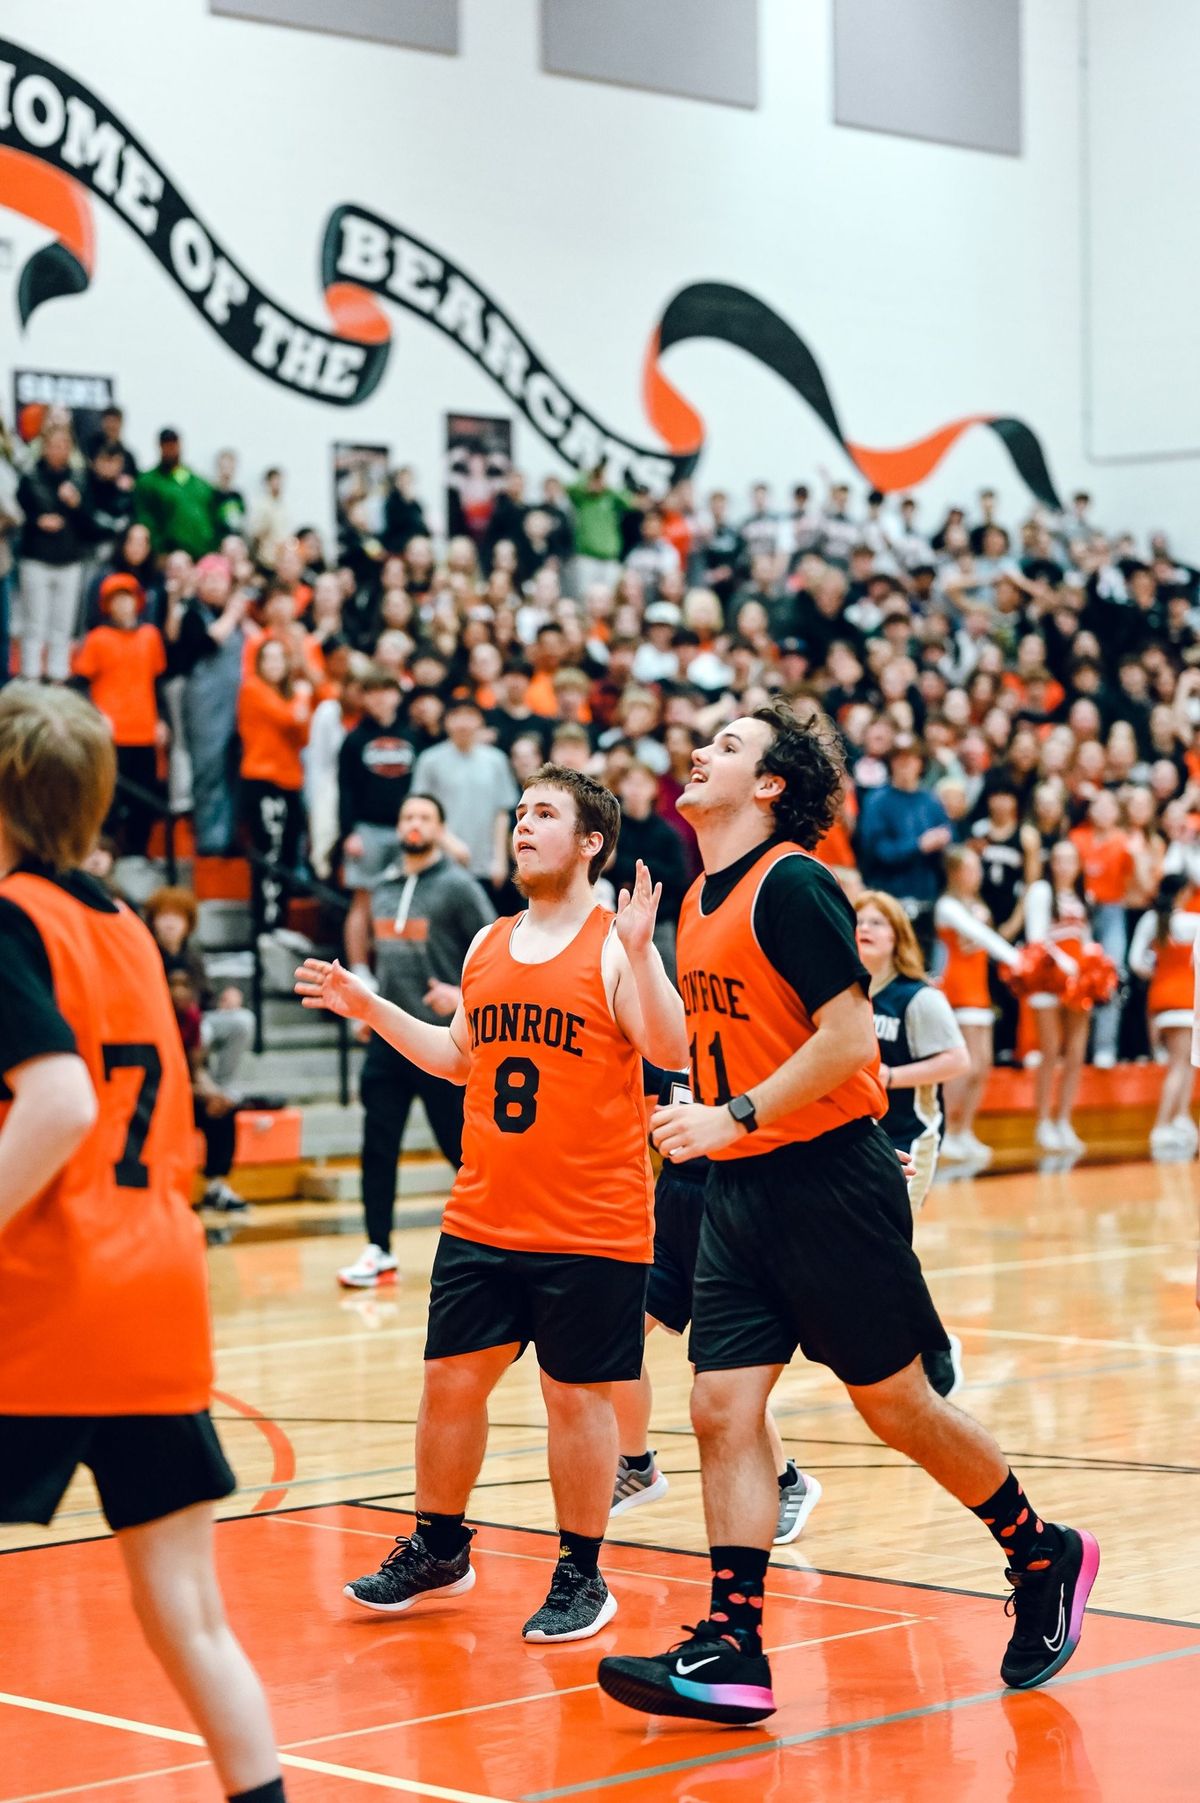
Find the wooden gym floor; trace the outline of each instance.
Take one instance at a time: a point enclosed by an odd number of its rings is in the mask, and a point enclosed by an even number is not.
[[[468,1803],[538,1803],[610,1793],[631,1803],[721,1803],[817,1794],[845,1803],[1108,1803],[1135,1793],[1160,1803],[1197,1795],[1194,1697],[1200,1677],[1200,1467],[1196,1455],[1196,1167],[1134,1164],[961,1182],[936,1189],[918,1226],[919,1247],[946,1323],[962,1338],[968,1383],[958,1400],[993,1428],[1042,1512],[1092,1527],[1104,1553],[1080,1652],[1043,1693],[1003,1694],[996,1669],[1007,1632],[1002,1571],[986,1533],[923,1475],[870,1438],[828,1373],[801,1365],[785,1374],[775,1398],[789,1448],[826,1488],[800,1542],[776,1551],[765,1622],[781,1708],[765,1728],[738,1732],[647,1720],[602,1699],[593,1683],[596,1658],[608,1650],[660,1650],[704,1610],[707,1573],[684,1348],[660,1334],[649,1345],[656,1390],[653,1440],[672,1485],[665,1499],[619,1518],[604,1563],[621,1612],[595,1641],[555,1648],[525,1646],[518,1627],[545,1592],[555,1548],[536,1373],[528,1355],[497,1391],[491,1451],[473,1500],[480,1580],[470,1595],[397,1620],[358,1613],[339,1593],[344,1579],[372,1568],[411,1520],[413,1434],[432,1230],[403,1234],[404,1281],[394,1291],[348,1297],[332,1281],[354,1242],[318,1237],[231,1244],[211,1253],[219,1362],[217,1414],[242,1486],[217,1540],[229,1612],[270,1689],[291,1795],[305,1803],[348,1803],[373,1789]],[[210,1803],[220,1793],[189,1723],[140,1643],[88,1480],[75,1483],[53,1530],[0,1529],[0,1803],[76,1796],[84,1803]]]

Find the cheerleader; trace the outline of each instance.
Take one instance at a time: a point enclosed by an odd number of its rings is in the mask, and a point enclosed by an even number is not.
[[[1193,956],[1200,932],[1200,912],[1196,912],[1197,892],[1183,875],[1163,878],[1155,907],[1142,915],[1135,929],[1129,952],[1129,968],[1149,983],[1147,1003],[1152,1034],[1165,1048],[1167,1060],[1156,1120],[1150,1135],[1150,1155],[1157,1161],[1194,1158],[1197,1150],[1198,1131],[1189,1111],[1193,1079],[1191,1055],[1193,1027]]]
[[[935,906],[934,925],[945,961],[936,983],[952,1008],[971,1059],[968,1074],[945,1082],[946,1133],[940,1150],[947,1161],[970,1161],[977,1165],[990,1162],[993,1151],[974,1134],[974,1122],[993,1064],[993,1038],[995,1011],[990,994],[989,959],[1011,967],[1019,962],[1015,949],[992,928],[989,911],[980,898],[983,868],[979,855],[969,847],[957,847],[946,853],[947,889]]]
[[[882,1062],[880,1076],[888,1095],[888,1109],[880,1124],[896,1149],[912,1158],[913,1173],[907,1182],[913,1212],[924,1204],[936,1167],[941,1119],[938,1084],[965,1075],[970,1061],[960,1030],[945,996],[928,982],[912,923],[895,897],[879,891],[863,891],[856,901],[858,953],[871,978],[870,993]],[[961,1348],[955,1336],[949,1336],[952,1350],[921,1355],[929,1384],[943,1397],[953,1394],[961,1381]]]
[[[1070,1122],[1083,1067],[1091,1018],[1087,1009],[1066,1007],[1056,994],[1041,991],[1029,997],[1037,1030],[1040,1059],[1036,1075],[1036,1145],[1043,1151],[1077,1155],[1087,1149]],[[1025,935],[1028,943],[1048,945],[1056,962],[1074,974],[1085,944],[1091,941],[1090,919],[1084,892],[1082,864],[1077,846],[1064,838],[1050,852],[1049,876],[1032,884],[1025,895]],[[1054,1080],[1061,1065],[1061,1081],[1056,1112],[1052,1112]]]

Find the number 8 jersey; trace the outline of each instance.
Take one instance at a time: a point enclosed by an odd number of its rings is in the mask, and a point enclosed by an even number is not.
[[[701,910],[704,876],[694,883],[682,903],[677,942],[678,980],[686,1011],[695,1099],[704,1105],[720,1105],[751,1090],[775,1072],[815,1031],[814,1022],[796,990],[765,954],[755,928],[755,906],[766,878],[784,859],[809,857],[799,846],[781,841],[756,858],[710,915]],[[877,1048],[870,1064],[820,1098],[738,1139],[710,1155],[716,1161],[758,1156],[790,1143],[808,1141],[849,1121],[866,1117],[881,1118],[887,1101],[878,1076],[880,1060]],[[793,931],[803,940],[806,922],[797,917]],[[822,883],[835,881],[818,867]],[[853,924],[847,926],[848,944],[853,945]],[[809,948],[819,957],[819,945]]]
[[[443,1231],[453,1236],[510,1250],[596,1256],[647,1264],[653,1256],[653,1184],[646,1143],[641,1056],[618,1027],[608,1003],[602,969],[602,951],[615,916],[598,906],[563,951],[542,963],[521,963],[511,955],[512,935],[523,915],[501,918],[492,926],[465,967],[462,991],[471,1057],[464,1098],[463,1161],[444,1212]]]
[[[10,1072],[32,1057],[75,1050],[86,1065],[100,1105],[96,1124],[51,1183],[0,1231],[0,1415],[95,1415],[189,1414],[209,1407],[212,1374],[204,1234],[190,1207],[195,1138],[189,1073],[158,948],[146,926],[124,904],[113,904],[93,880],[75,873],[59,879],[21,870],[0,882],[4,951],[24,962],[17,993],[36,1002],[40,1029],[15,1021],[12,1042],[0,1046],[0,1071]],[[13,1101],[0,1084],[0,1132]]]

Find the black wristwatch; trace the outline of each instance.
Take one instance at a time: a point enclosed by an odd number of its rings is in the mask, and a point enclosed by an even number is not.
[[[727,1105],[732,1117],[750,1133],[757,1131],[758,1125],[754,1104],[746,1093],[732,1099]]]

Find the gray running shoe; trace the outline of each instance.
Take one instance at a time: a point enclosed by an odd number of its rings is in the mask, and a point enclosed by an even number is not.
[[[779,1511],[776,1529],[773,1539],[773,1544],[788,1544],[798,1537],[822,1494],[822,1486],[814,1476],[799,1471],[792,1460],[788,1460],[788,1470],[795,1474],[795,1481],[780,1490]]]
[[[617,1612],[617,1602],[600,1573],[585,1577],[569,1558],[560,1558],[555,1568],[546,1600],[542,1606],[524,1625],[523,1636],[529,1642],[566,1642],[586,1639],[600,1632]]]
[[[651,1502],[664,1494],[669,1487],[668,1480],[658,1469],[654,1454],[651,1454],[651,1464],[646,1472],[630,1466],[624,1456],[619,1456],[610,1516],[616,1516],[644,1503]]]
[[[405,1611],[426,1596],[453,1597],[469,1590],[475,1585],[476,1575],[470,1561],[470,1541],[452,1559],[440,1560],[433,1558],[418,1532],[409,1537],[399,1537],[378,1571],[346,1584],[343,1593],[361,1606],[377,1612],[398,1613]]]

